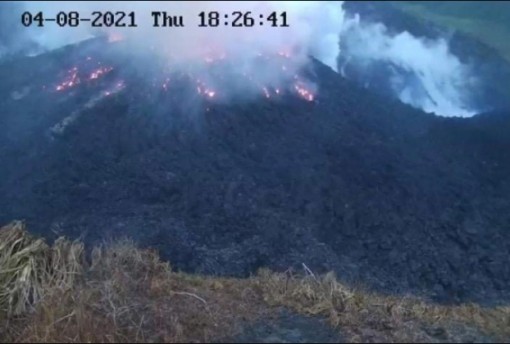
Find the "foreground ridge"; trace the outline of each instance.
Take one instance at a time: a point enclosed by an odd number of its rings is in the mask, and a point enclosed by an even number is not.
[[[320,276],[316,275],[303,263],[304,273],[299,275],[290,271],[278,273],[263,269],[255,276],[245,279],[210,277],[172,272],[169,263],[161,261],[155,250],[142,250],[126,239],[94,247],[88,257],[82,243],[61,238],[50,246],[43,240],[29,234],[23,222],[16,221],[0,229],[0,338],[5,341],[24,342],[147,342],[184,342],[237,341],[241,338],[257,341],[268,340],[289,340],[271,332],[269,338],[246,338],[246,333],[255,332],[251,328],[270,323],[273,327],[271,331],[277,332],[277,317],[283,307],[295,313],[311,317],[296,321],[293,317],[299,340],[310,341],[323,339],[324,331],[331,331],[331,341],[365,342],[370,341],[454,341],[504,341],[510,338],[510,307],[484,308],[474,304],[455,306],[440,306],[415,298],[401,298],[374,294],[365,290],[344,285],[331,273]],[[319,321],[312,317],[327,318],[328,327],[324,330],[314,327],[318,338],[300,338],[299,333],[310,322]]]

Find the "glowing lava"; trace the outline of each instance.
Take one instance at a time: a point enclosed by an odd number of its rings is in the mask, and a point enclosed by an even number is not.
[[[78,76],[78,67],[74,67],[68,71],[68,75],[65,80],[56,86],[56,91],[62,91],[70,88],[80,83],[80,80]]]
[[[294,88],[297,92],[299,96],[300,96],[304,99],[310,102],[312,102],[314,101],[314,97],[313,93],[302,85],[298,83],[297,82],[294,86]]]
[[[123,90],[126,86],[125,87],[125,83],[122,79],[121,81],[118,81],[112,88],[108,90],[103,92],[103,95],[106,97],[117,93]]]
[[[198,94],[208,98],[211,99],[215,97],[216,95],[216,91],[214,90],[204,82],[199,79],[196,79],[196,89]]]
[[[114,69],[111,67],[101,67],[94,70],[88,73],[81,70],[76,66],[67,71],[67,74],[63,81],[62,81],[55,86],[55,91],[61,92],[67,90],[76,86],[80,84],[84,81],[90,81],[98,79],[105,75]],[[90,61],[93,59],[87,56],[86,61]],[[97,63],[101,66],[101,61]],[[86,68],[89,70],[91,68]]]
[[[315,89],[312,83],[287,60],[293,58],[290,52],[282,50],[269,54],[259,54],[256,62],[259,69],[253,70],[242,67],[235,68],[224,52],[208,53],[198,65],[193,64],[185,65],[183,69],[178,72],[165,62],[162,68],[149,77],[147,86],[152,90],[169,93],[173,90],[178,90],[184,84],[188,86],[188,90],[203,98],[207,102],[218,102],[241,93],[248,93],[270,101],[289,96],[298,97],[309,102],[315,102]],[[91,85],[95,87],[101,87],[100,94],[105,97],[110,96],[125,88],[123,81],[117,83],[110,74],[115,69],[92,57],[86,55],[81,63],[66,72],[63,81],[56,84],[56,91],[63,91],[80,84]],[[260,81],[268,74],[272,76],[273,72],[279,74],[269,82]],[[123,37],[117,37],[120,41]],[[116,37],[112,34],[111,39]],[[98,82],[102,78],[106,79]]]
[[[270,94],[267,88],[265,87],[263,87],[263,91],[266,98],[270,98]]]
[[[94,71],[90,74],[89,80],[93,80],[97,79],[103,75],[113,70],[113,68],[111,67],[103,67],[105,68],[100,68]]]

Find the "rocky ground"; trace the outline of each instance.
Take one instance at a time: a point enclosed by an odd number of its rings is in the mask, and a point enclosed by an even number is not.
[[[221,341],[237,343],[312,343],[318,342],[325,343],[341,343],[347,341],[341,337],[338,332],[331,328],[327,322],[323,319],[307,317],[293,313],[284,309],[277,312],[269,319],[260,320],[254,324],[246,325],[239,335],[232,338],[228,338]]]
[[[498,110],[468,119],[438,118],[357,86],[315,60],[301,74],[316,84],[319,92],[312,102],[290,93],[270,100],[261,96],[240,102],[216,103],[187,95],[184,86],[169,93],[154,85],[133,66],[137,61],[119,59],[117,51],[123,49],[122,43],[110,44],[97,40],[32,58],[24,58],[0,63],[0,223],[25,218],[33,231],[52,239],[61,234],[95,243],[105,239],[129,235],[144,246],[157,248],[178,270],[224,276],[248,276],[262,266],[283,271],[305,265],[318,272],[336,271],[340,279],[350,284],[361,284],[385,293],[425,295],[439,302],[507,303],[510,296],[510,268],[507,263],[510,250],[510,155],[510,111]],[[114,69],[103,78],[56,92],[56,83],[90,58]],[[159,75],[157,61],[149,75]]]

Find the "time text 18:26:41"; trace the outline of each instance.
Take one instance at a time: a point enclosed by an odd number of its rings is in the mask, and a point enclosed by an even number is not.
[[[223,26],[238,27],[254,27],[259,26],[282,27],[289,27],[287,16],[287,12],[273,12],[269,14],[254,14],[250,11],[244,12],[240,11],[236,11],[229,13],[222,13],[215,11],[211,11],[209,12],[201,12],[199,15],[199,27],[219,27]]]

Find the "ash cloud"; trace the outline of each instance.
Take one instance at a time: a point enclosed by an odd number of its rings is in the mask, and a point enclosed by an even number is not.
[[[59,12],[77,11],[82,15],[87,15],[94,11],[136,11],[138,28],[118,28],[106,29],[111,34],[120,34],[134,44],[134,48],[145,49],[153,47],[180,62],[186,62],[196,59],[202,59],[210,54],[228,53],[241,61],[248,60],[259,53],[268,53],[291,49],[297,54],[296,58],[305,58],[307,54],[312,54],[333,68],[336,68],[336,57],[339,51],[338,36],[343,24],[343,16],[342,3],[333,1],[325,2],[306,1],[302,2],[268,1],[227,2],[223,1],[211,2],[207,1],[179,2],[152,1],[121,3],[115,2],[81,1],[71,2],[25,2],[26,8],[32,12],[43,11],[46,16],[54,16]],[[258,14],[268,15],[274,11],[280,13],[286,10],[290,27],[271,27],[267,25],[242,28],[221,25],[215,28],[198,27],[198,14],[203,11],[217,11],[223,14],[238,11],[244,12],[251,11],[258,24]],[[53,48],[79,40],[84,39],[97,32],[81,24],[81,28],[72,28],[46,27],[33,37],[42,45]],[[150,14],[153,11],[165,11],[174,15],[183,15],[186,24],[186,28],[152,28],[153,19]]]
[[[380,91],[387,88],[403,102],[428,112],[443,116],[469,117],[476,113],[476,107],[471,100],[477,86],[477,80],[472,71],[471,67],[461,62],[459,58],[451,53],[448,42],[445,38],[433,40],[421,37],[416,37],[405,31],[397,33],[390,33],[386,26],[380,23],[363,22],[358,15],[345,21],[341,35],[342,52],[340,58],[340,71],[344,76],[349,77],[349,69],[366,86]]]
[[[217,2],[202,1],[184,2],[149,1],[139,2],[125,2],[74,1],[72,2],[25,2],[26,9],[34,13],[41,11],[48,17],[53,17],[59,12],[78,11],[81,16],[88,16],[94,11],[120,11],[136,13],[138,27],[132,28],[91,29],[88,25],[83,24],[76,28],[61,28],[55,25],[31,29],[31,37],[42,46],[52,49],[105,33],[113,37],[122,37],[124,45],[129,47],[129,51],[142,55],[146,53],[157,54],[167,60],[168,68],[179,72],[190,71],[208,85],[218,84],[217,77],[211,74],[206,61],[224,59],[228,60],[229,75],[237,74],[250,75],[253,81],[236,88],[229,87],[230,98],[262,91],[263,87],[279,88],[287,82],[286,77],[298,74],[302,68],[306,67],[310,54],[336,70],[339,51],[339,33],[342,28],[344,17],[342,2],[333,1],[323,2],[310,1],[298,2],[277,1]],[[236,11],[250,12],[258,25],[260,13],[267,16],[273,12],[287,12],[289,27],[272,27],[268,25],[248,27],[234,27],[222,25],[218,27],[199,27],[199,12],[217,11],[222,14],[231,14]],[[185,28],[153,28],[152,11],[165,11],[173,15],[184,17]],[[261,68],[260,57],[273,55],[285,56],[281,63],[273,62]],[[314,85],[308,82],[307,89],[314,89]],[[140,69],[140,62],[132,66]]]
[[[204,66],[204,60],[220,58],[225,55],[232,63],[228,66],[238,73],[253,75],[255,85],[278,87],[284,82],[280,64],[262,70],[257,62],[261,54],[292,53],[285,63],[286,74],[296,73],[306,65],[310,54],[350,79],[353,67],[358,70],[357,75],[366,84],[380,83],[370,87],[387,88],[402,101],[415,107],[444,116],[472,116],[476,111],[470,100],[470,95],[476,87],[476,81],[469,67],[463,64],[450,52],[447,40],[429,40],[413,36],[406,32],[390,33],[383,24],[362,22],[359,17],[348,18],[342,7],[343,2],[331,1],[317,1],[291,2],[283,1],[211,2],[205,1],[183,2],[150,1],[138,2],[102,2],[98,1],[44,2],[23,2],[24,9],[34,12],[43,11],[46,16],[54,16],[59,12],[77,11],[83,16],[88,15],[93,11],[136,11],[139,28],[107,29],[106,33],[114,37],[123,37],[130,51],[137,53],[151,52],[158,53],[167,60],[170,67],[176,70],[193,70],[209,83],[214,83],[214,78]],[[230,13],[234,11],[251,12],[256,14],[287,11],[290,28],[259,27],[235,28],[222,26],[216,28],[198,28],[198,14],[203,11],[217,11],[221,13]],[[55,25],[48,25],[43,28],[31,28],[14,31],[41,47],[52,49],[105,33],[82,24],[79,28],[61,28]],[[185,17],[186,28],[152,28],[151,11],[164,11]],[[17,19],[21,13],[19,3],[16,8],[8,10],[19,14],[9,16]],[[10,24],[1,28],[4,36],[13,31]],[[16,40],[11,38],[6,46],[11,48]],[[381,73],[383,69],[387,71],[379,79],[373,76]]]

